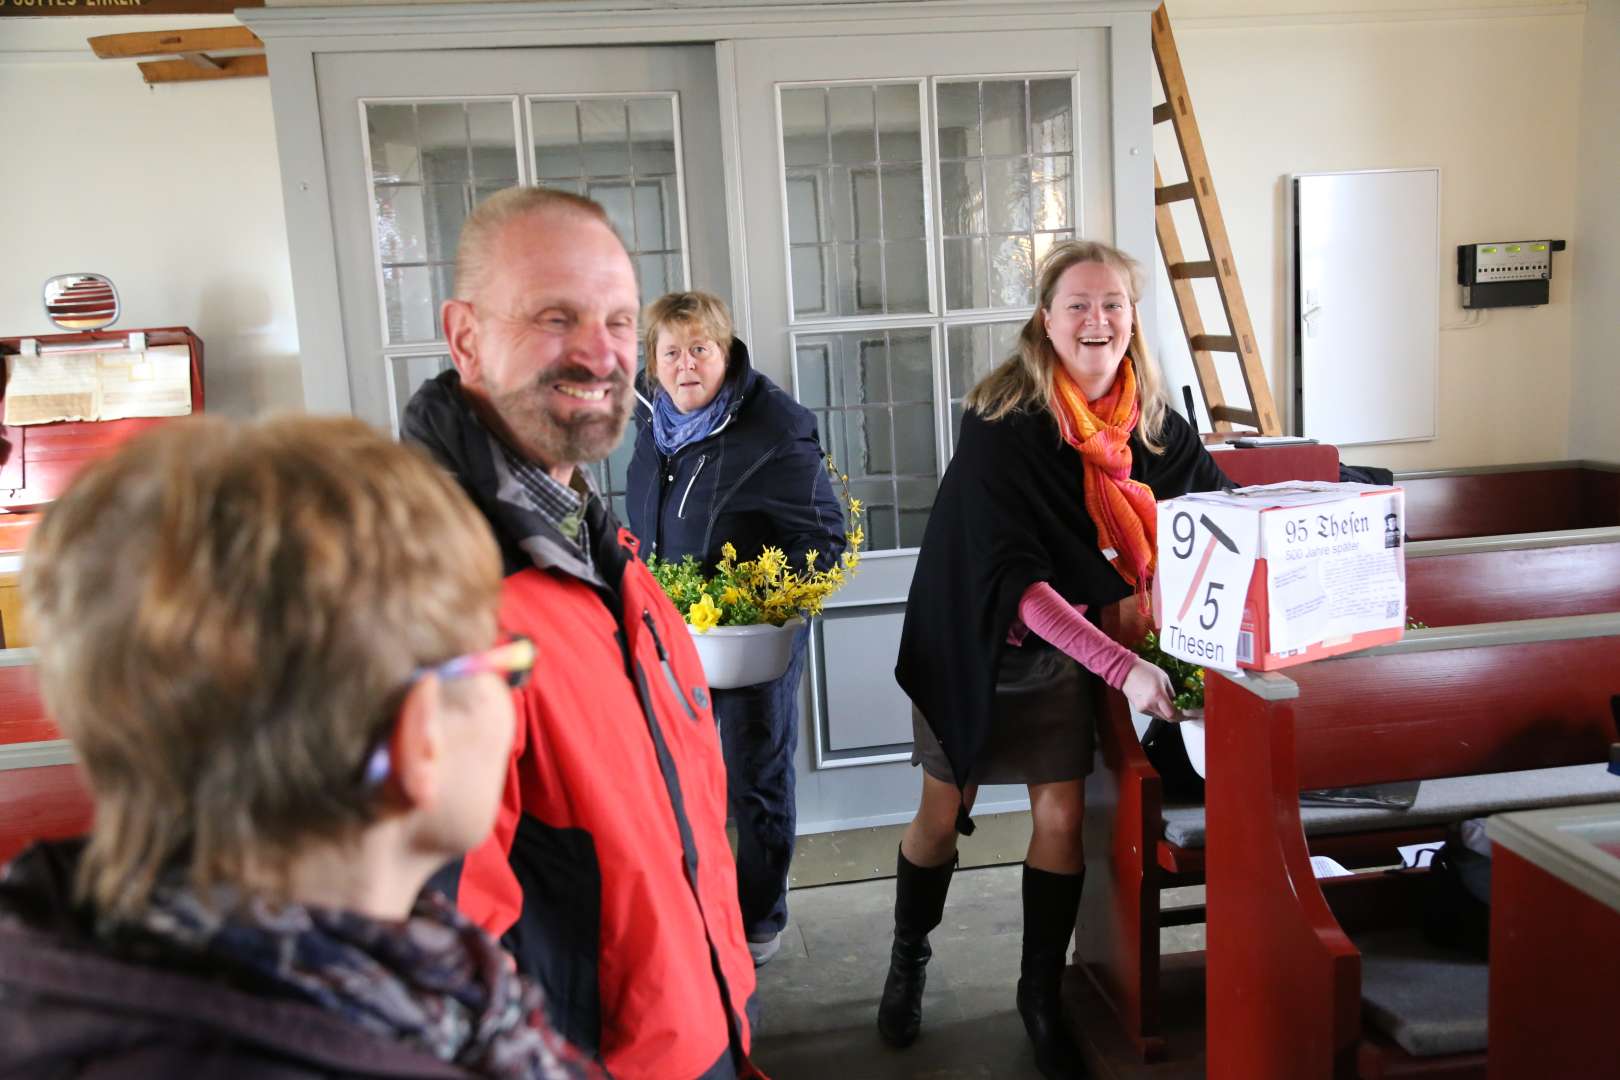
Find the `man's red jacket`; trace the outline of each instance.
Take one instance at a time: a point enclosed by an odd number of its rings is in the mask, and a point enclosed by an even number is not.
[[[750,1043],[746,1007],[756,982],[740,919],[733,857],[726,837],[726,776],[702,667],[681,618],[640,560],[624,561],[616,613],[598,589],[564,574],[528,567],[508,577],[503,591],[501,625],[534,638],[538,660],[529,684],[516,693],[518,742],[493,835],[465,858],[457,896],[460,908],[493,934],[504,935],[523,968],[540,977],[565,1035],[599,1024],[601,1060],[615,1078],[679,1078],[738,1074],[729,1048],[737,1040],[744,1055]]]
[[[758,1075],[746,1059],[751,1037],[748,1010],[756,981],[739,914],[734,862],[726,834],[726,776],[706,681],[682,618],[635,553],[636,540],[614,522],[594,493],[586,501],[585,525],[592,549],[584,554],[516,496],[487,431],[471,416],[451,370],[421,387],[407,411],[403,431],[453,472],[489,520],[504,551],[501,626],[533,638],[538,652],[533,675],[514,696],[519,729],[497,822],[489,839],[436,881],[479,926],[502,938],[523,971],[542,982],[555,1027],[577,1047],[596,1054],[616,1080],[695,1080]]]

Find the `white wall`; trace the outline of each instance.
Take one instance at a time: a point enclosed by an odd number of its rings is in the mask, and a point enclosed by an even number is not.
[[[1548,0],[1505,8],[1461,0],[1429,0],[1421,18],[1386,0],[1177,0],[1172,5],[1176,36],[1254,325],[1280,406],[1285,386],[1285,176],[1291,173],[1437,165],[1442,171],[1442,326],[1462,319],[1455,277],[1455,246],[1464,242],[1552,237],[1576,240],[1575,189],[1584,5]],[[1478,327],[1441,333],[1439,436],[1431,441],[1349,448],[1345,460],[1400,469],[1559,459],[1570,455],[1572,270],[1568,255],[1556,255],[1551,303],[1539,308],[1496,309]],[[1162,304],[1159,336],[1175,388],[1192,378],[1172,303]],[[1589,126],[1606,128],[1612,188],[1616,120],[1612,106]],[[1400,331],[1369,310],[1367,348],[1376,350],[1380,336]],[[1242,396],[1236,377],[1224,381],[1229,396]]]
[[[96,60],[84,42],[92,35],[234,23],[230,17],[125,16],[6,19],[0,37],[0,139],[8,163],[0,197],[0,337],[56,332],[44,315],[39,293],[46,278],[62,272],[95,271],[112,277],[124,305],[117,328],[186,325],[205,342],[207,409],[239,416],[303,406],[279,173],[267,78],[146,87],[133,61]]]
[[[1620,165],[1620,0],[1593,0],[1587,14],[1581,88],[1579,182],[1576,229],[1570,241],[1572,289],[1576,308],[1573,355],[1574,407],[1572,411],[1572,451],[1577,456],[1620,462],[1620,317]]]
[[[1544,308],[1494,310],[1482,327],[1442,334],[1440,434],[1434,441],[1355,449],[1346,458],[1398,467],[1457,465],[1589,455],[1620,458],[1613,413],[1620,394],[1613,319],[1620,226],[1611,192],[1620,175],[1616,44],[1619,1],[1427,0],[1422,9],[1444,17],[1410,18],[1405,0],[1175,0],[1176,32],[1251,310],[1278,397],[1283,390],[1284,245],[1282,179],[1288,172],[1421,165],[1443,168],[1442,230],[1448,276],[1457,242],[1539,236],[1568,237],[1571,251],[1555,257],[1553,303]],[[47,332],[38,289],[52,273],[98,269],[116,280],[127,309],[120,326],[190,324],[207,342],[209,409],[240,415],[303,404],[268,79],[146,88],[132,62],[92,60],[83,40],[92,34],[227,23],[223,17],[7,18],[0,47],[0,140],[11,166],[0,205],[0,335]],[[1166,295],[1158,335],[1176,386],[1192,375],[1173,347],[1181,333]],[[1444,284],[1442,322],[1459,319],[1456,286]],[[1369,311],[1369,348],[1385,329]]]

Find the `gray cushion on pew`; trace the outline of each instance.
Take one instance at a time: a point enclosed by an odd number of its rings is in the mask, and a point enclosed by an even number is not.
[[[1356,935],[1352,940],[1362,954],[1362,996],[1364,1018],[1408,1053],[1418,1057],[1483,1051],[1487,1043],[1488,985],[1487,964],[1431,945],[1416,929],[1383,931]]]
[[[1307,836],[1423,826],[1510,811],[1620,800],[1620,777],[1608,772],[1605,764],[1590,764],[1423,780],[1412,808],[1405,810],[1353,807],[1304,807],[1300,812]],[[1205,818],[1203,805],[1176,805],[1164,807],[1165,837],[1182,848],[1202,848],[1205,842]]]

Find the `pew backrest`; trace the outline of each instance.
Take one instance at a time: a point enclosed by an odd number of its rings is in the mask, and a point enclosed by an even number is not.
[[[1394,481],[1405,490],[1406,535],[1414,541],[1600,527],[1620,525],[1620,465],[1587,461],[1568,461],[1535,464],[1398,472]]]
[[[70,745],[47,716],[39,696],[32,649],[0,649],[0,865],[34,841],[80,835],[88,830],[92,816],[91,801]]]
[[[56,725],[47,717],[40,697],[32,649],[0,649],[0,746],[61,738]]]
[[[1363,1037],[1363,956],[1349,934],[1410,924],[1418,907],[1420,876],[1377,873],[1319,882],[1313,872],[1297,795],[1306,789],[1565,766],[1613,780],[1620,799],[1620,777],[1611,777],[1602,765],[1615,732],[1611,701],[1620,688],[1620,612],[1412,632],[1403,642],[1265,675],[1208,678],[1208,748],[1208,1073],[1210,1077],[1378,1075],[1399,1054]],[[1457,1059],[1426,1059],[1422,1075],[1481,1075],[1484,1058],[1477,1050]]]
[[[1406,780],[1487,774],[1603,761],[1617,737],[1616,698],[1620,693],[1620,612],[1412,631],[1402,642],[1291,669],[1287,678],[1298,694],[1287,703],[1295,732],[1298,791]],[[1236,683],[1279,687],[1277,680],[1244,677]],[[1209,725],[1220,723],[1216,703],[1211,702]]]
[[[1620,611],[1620,527],[1409,543],[1406,553],[1407,614],[1432,627]]]

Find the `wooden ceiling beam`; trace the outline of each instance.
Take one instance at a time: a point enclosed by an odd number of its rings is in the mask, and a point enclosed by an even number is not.
[[[140,62],[138,66],[146,82],[150,84],[263,76],[268,74],[267,60],[263,54],[210,58],[218,67],[198,66],[185,59]]]
[[[89,44],[97,57],[105,59],[124,59],[147,56],[167,56],[241,49],[263,49],[263,42],[248,27],[237,26],[169,31],[138,32],[89,37]]]

